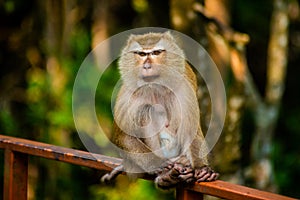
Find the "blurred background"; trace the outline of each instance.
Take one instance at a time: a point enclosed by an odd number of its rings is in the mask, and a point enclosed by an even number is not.
[[[186,34],[201,43],[207,50],[219,68],[226,87],[227,97],[227,115],[223,133],[210,157],[213,167],[221,173],[221,179],[227,181],[295,197],[300,198],[299,184],[300,174],[300,149],[299,145],[300,135],[300,80],[298,76],[300,72],[300,13],[298,0],[198,0],[189,0],[185,1],[175,0],[164,1],[156,0],[88,0],[84,1],[74,0],[26,0],[0,0],[0,134],[24,138],[72,148],[86,150],[78,137],[73,120],[72,111],[72,90],[77,71],[86,56],[97,44],[113,35],[129,29],[148,26],[170,28]],[[120,176],[114,184],[107,186],[100,183],[100,177],[105,173],[82,167],[31,157],[29,167],[29,199],[174,199],[174,192],[161,192],[154,187],[152,182],[141,180],[132,183],[124,176]],[[114,62],[101,79],[101,91],[96,97],[96,108],[100,123],[109,134],[112,130],[112,116],[110,106],[110,98],[114,85],[120,77]],[[201,77],[198,77],[203,130],[206,131],[210,117],[210,104],[209,95]],[[4,157],[1,151],[0,158],[0,167],[3,172]],[[3,173],[1,173],[0,192],[3,187]]]

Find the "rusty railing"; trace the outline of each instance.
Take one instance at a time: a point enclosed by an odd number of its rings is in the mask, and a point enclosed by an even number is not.
[[[78,150],[71,149],[38,142],[8,136],[0,135],[0,148],[4,149],[4,189],[3,200],[23,200],[27,199],[28,165],[28,156],[36,156],[48,159],[53,159],[59,161],[96,169],[109,171],[121,163],[121,159],[114,158]],[[203,199],[203,195],[205,194],[227,199],[260,200],[290,200],[295,199],[288,197],[272,193],[262,191],[243,186],[233,184],[218,180],[219,181],[197,183],[190,187],[186,188],[177,188],[176,194],[176,198],[188,200],[195,199]]]

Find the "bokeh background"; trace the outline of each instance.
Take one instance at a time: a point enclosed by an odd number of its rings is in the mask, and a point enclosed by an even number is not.
[[[222,174],[221,179],[294,197],[300,198],[299,184],[300,172],[300,92],[299,88],[300,84],[300,19],[299,0],[232,0],[188,1],[172,0],[167,1],[153,0],[88,0],[84,1],[74,0],[25,0],[0,0],[0,134],[24,138],[72,148],[86,150],[79,138],[73,121],[72,110],[72,90],[77,71],[86,56],[97,44],[113,35],[129,29],[148,26],[168,28],[183,32],[196,40],[204,46],[218,65],[226,87],[228,104],[227,109],[228,115],[222,136],[211,157],[211,163]],[[151,181],[139,180],[132,183],[124,176],[120,176],[114,184],[108,186],[100,183],[100,177],[105,173],[82,167],[31,157],[29,167],[29,199],[174,199],[173,191],[162,192],[156,189]],[[119,77],[115,61],[108,69],[98,85],[101,89],[96,98],[96,108],[102,128],[108,133],[112,133],[112,118],[110,101],[112,90]],[[209,101],[206,89],[199,76],[199,101],[202,107],[203,129],[206,130],[209,117]],[[245,68],[255,90],[254,96],[259,97],[258,101],[248,101],[253,97],[244,79],[239,79],[238,73],[245,74]],[[196,14],[192,6],[196,1],[206,11]],[[268,96],[274,88],[280,88],[279,93],[273,102]],[[0,167],[3,172],[3,152],[0,156]],[[237,64],[234,59],[242,58],[246,62]],[[276,64],[276,58],[281,58],[284,62]],[[279,46],[272,46],[271,41],[277,41]],[[241,39],[233,37],[245,33]],[[0,191],[3,185],[1,172]],[[273,68],[275,78],[270,77]],[[103,51],[109,53],[109,47]]]

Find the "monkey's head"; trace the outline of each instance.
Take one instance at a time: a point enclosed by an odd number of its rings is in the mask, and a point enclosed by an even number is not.
[[[176,82],[176,76],[182,75],[185,69],[185,59],[183,51],[179,48],[170,32],[166,32],[164,33],[149,33],[141,35],[131,35],[128,40],[126,45],[122,52],[119,62],[119,67],[120,71],[124,84],[130,84],[131,86],[136,85],[134,86],[152,82],[163,83],[172,81],[173,77]]]

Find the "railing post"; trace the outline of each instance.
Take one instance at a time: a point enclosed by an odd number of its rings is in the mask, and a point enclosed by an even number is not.
[[[178,187],[177,189],[176,187],[176,200],[203,200],[203,194],[201,193],[186,189],[182,187]]]
[[[4,190],[3,199],[6,200],[26,200],[27,198],[27,190],[28,168],[28,155],[23,153],[15,152],[9,149],[5,149],[5,157],[4,178]]]

